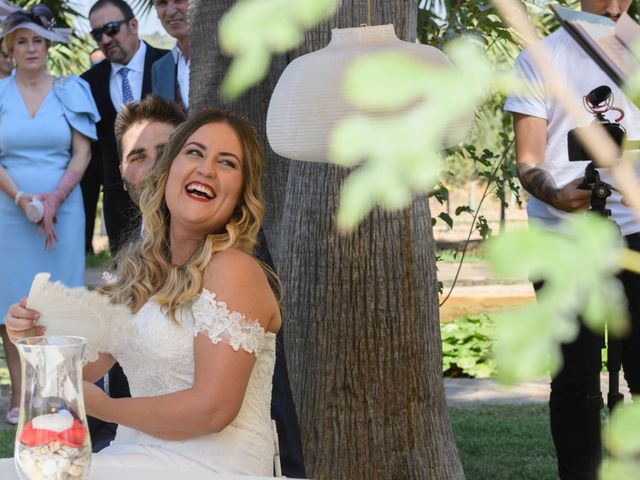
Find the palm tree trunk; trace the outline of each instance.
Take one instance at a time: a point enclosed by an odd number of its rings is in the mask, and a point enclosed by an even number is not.
[[[264,180],[269,212],[265,227],[278,272],[285,286],[284,313],[290,378],[299,413],[308,475],[314,478],[464,479],[451,429],[444,394],[433,234],[427,197],[418,198],[408,210],[392,213],[376,210],[356,230],[348,235],[337,231],[334,223],[339,188],[349,171],[337,166],[285,160],[277,157],[267,146],[268,166]],[[194,110],[206,105],[219,106],[216,93],[228,61],[219,54],[215,26],[220,15],[233,4],[232,0],[192,0],[190,41],[192,61],[190,101]],[[330,28],[354,27],[367,22],[370,2],[372,24],[393,23],[400,38],[415,40],[417,8],[416,0],[346,0],[333,20],[307,33],[305,42],[291,57],[322,48],[330,40]],[[268,78],[230,107],[238,113],[247,114],[264,138],[266,110],[272,90],[285,65],[285,58],[277,58]]]

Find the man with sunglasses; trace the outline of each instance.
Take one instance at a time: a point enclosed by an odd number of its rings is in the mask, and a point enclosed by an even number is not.
[[[154,48],[139,39],[138,34],[138,23],[130,6],[123,0],[98,0],[89,11],[91,34],[106,58],[81,76],[89,83],[102,120],[97,124],[98,140],[93,149],[91,163],[82,181],[82,187],[85,203],[87,245],[91,244],[97,201],[101,183],[103,187],[103,212],[111,251],[114,255],[126,242],[128,233],[137,229],[136,209],[124,188],[118,167],[118,158],[114,133],[114,124],[117,113],[126,102],[140,100],[151,91],[151,65],[168,51]]]
[[[101,118],[97,125],[98,141],[92,145],[92,158],[82,181],[82,187],[87,223],[87,245],[92,241],[97,202],[101,183],[103,187],[103,210],[110,248],[113,255],[126,243],[128,234],[139,231],[138,209],[125,190],[120,173],[114,126],[116,116],[124,104],[134,101],[139,101],[151,92],[151,65],[168,51],[154,48],[139,39],[138,34],[138,23],[130,6],[123,0],[98,0],[89,10],[89,21],[92,29],[91,34],[106,58],[86,72],[82,76],[89,84]],[[89,423],[94,451],[98,451],[109,443],[115,435],[116,425],[102,422],[91,418]],[[130,396],[127,380],[117,363],[105,379],[105,388],[112,397]]]

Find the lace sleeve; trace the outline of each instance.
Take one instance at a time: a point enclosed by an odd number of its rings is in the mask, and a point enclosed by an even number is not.
[[[244,315],[238,312],[229,311],[226,304],[217,300],[215,294],[204,289],[192,307],[194,318],[194,337],[205,331],[214,345],[224,340],[236,351],[241,349],[258,357],[264,340],[265,331],[257,320],[247,320]]]

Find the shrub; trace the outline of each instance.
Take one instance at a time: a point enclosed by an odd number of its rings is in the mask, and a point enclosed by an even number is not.
[[[492,357],[494,322],[487,314],[471,317],[463,317],[453,322],[442,324],[441,329],[443,356],[443,369],[445,376],[456,377],[464,376],[478,378],[486,378],[495,374],[495,363]]]

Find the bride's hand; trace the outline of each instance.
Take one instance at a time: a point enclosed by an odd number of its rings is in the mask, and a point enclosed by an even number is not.
[[[37,324],[40,314],[34,310],[26,308],[26,298],[23,298],[20,303],[11,305],[5,318],[5,322],[8,335],[12,342],[27,337],[44,335],[46,328],[38,325]]]
[[[102,418],[102,413],[104,409],[104,402],[109,400],[110,398],[103,390],[91,382],[83,381],[84,399],[86,414],[98,418]]]

